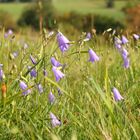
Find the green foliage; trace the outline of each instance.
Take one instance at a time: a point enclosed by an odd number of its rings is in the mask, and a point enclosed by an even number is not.
[[[113,18],[106,17],[102,16],[95,16],[94,21],[95,30],[96,28],[98,33],[99,31],[101,33],[105,30],[109,28],[118,29],[118,30],[123,29],[127,26],[125,25],[124,21],[119,21],[118,19],[118,21],[113,19]]]
[[[106,0],[107,9],[108,8],[113,8],[114,6],[114,0]]]
[[[140,2],[137,0],[133,0],[135,1],[128,0],[124,7],[123,6],[122,10],[125,11],[130,8],[137,6]]]
[[[115,1],[115,5],[113,9],[106,8],[105,1],[93,0],[59,0],[55,0],[53,1],[52,1],[54,8],[58,11],[55,13],[67,13],[73,11],[83,14],[93,13],[94,14],[106,16],[112,17],[116,19],[125,20],[125,16],[121,10],[123,6],[124,7],[127,2],[128,1]],[[7,3],[1,3],[0,5],[0,9],[8,12],[12,15],[14,19],[18,20],[18,19],[21,15],[21,14],[25,9],[27,5],[31,5],[33,3],[11,3],[5,4]],[[81,8],[76,8],[79,7]]]
[[[39,28],[39,24],[40,16],[44,17],[43,18],[43,26],[48,28],[49,29],[54,28],[55,24],[54,17],[54,9],[51,3],[51,1],[47,1],[47,4],[46,1],[42,1],[42,3],[33,4],[33,5],[25,9],[25,12],[24,10],[19,20],[18,21],[18,25],[23,26],[32,26],[33,28],[38,30]]]
[[[18,25],[23,26],[31,26],[36,29],[39,29],[39,17],[38,17],[36,9],[32,7],[33,8],[26,9],[22,14],[19,20],[18,21]]]
[[[88,31],[92,29],[93,28],[95,28],[97,31],[97,33],[101,33],[105,30],[109,28],[120,29],[124,29],[125,27],[125,23],[123,22],[110,17],[110,18],[105,16],[95,15],[90,14],[86,15],[82,15],[74,12],[72,12],[68,14],[65,14],[59,17],[58,15],[57,19],[58,23],[60,22],[64,23],[62,24],[68,23],[72,25],[77,29],[80,31]]]

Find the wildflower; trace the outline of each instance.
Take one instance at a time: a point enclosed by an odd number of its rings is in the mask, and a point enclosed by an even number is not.
[[[133,34],[133,38],[136,40],[138,40],[140,37],[139,35],[135,34]]]
[[[10,28],[8,31],[8,35],[12,35],[13,33],[13,32]]]
[[[122,41],[117,37],[115,37],[114,40],[115,47],[119,50],[120,50],[122,46],[121,47]]]
[[[61,62],[59,62],[53,57],[51,57],[51,62],[53,66],[58,67],[63,65],[59,63]]]
[[[125,58],[123,59],[124,61],[124,65],[122,65],[126,68],[129,68],[130,64],[130,62],[129,58]]]
[[[8,33],[5,33],[4,36],[4,38],[8,38]]]
[[[18,55],[18,52],[13,52],[12,54],[14,57],[15,59]]]
[[[52,113],[50,113],[50,116],[52,127],[60,126],[61,125],[61,121],[57,119],[57,117]]]
[[[115,47],[119,50],[123,47],[119,44],[115,44]]]
[[[2,97],[5,98],[6,98],[6,91],[7,89],[5,83],[3,83],[1,89],[2,93]]]
[[[63,52],[67,50],[69,48],[70,44],[69,45],[70,41],[60,32],[58,32],[57,37],[58,44],[61,51]]]
[[[0,81],[2,81],[4,74],[2,69],[0,69]]]
[[[116,48],[120,51],[121,47],[122,49],[121,43],[122,45],[122,41],[117,37],[115,37],[114,42]]]
[[[53,71],[57,82],[66,75],[62,73],[58,68],[53,66],[52,71]]]
[[[5,76],[2,68],[3,64],[0,64],[0,81],[2,81],[3,80]]]
[[[51,91],[48,96],[49,101],[52,105],[53,104],[55,100],[55,96],[54,95]]]
[[[93,62],[98,61],[99,61],[99,58],[95,52],[91,49],[89,51],[89,57],[90,55],[89,61]]]
[[[112,89],[113,92],[115,101],[119,101],[123,99],[124,99],[120,94],[120,93],[117,88],[113,87],[113,91]]]
[[[30,72],[31,77],[37,77],[37,73],[34,67],[32,70],[30,66],[28,66],[28,69]]]
[[[54,33],[54,31],[52,31],[48,33],[48,38],[52,36]]]
[[[122,44],[122,41],[117,37],[114,38],[114,43],[117,44]]]
[[[0,67],[4,66],[2,65],[4,64],[0,64]]]
[[[123,35],[122,36],[122,44],[127,44],[129,42],[127,38]]]
[[[88,32],[86,38],[92,39],[91,38],[91,34],[92,33]]]
[[[13,34],[13,31],[10,29],[4,34],[4,38],[8,38],[8,36]]]
[[[41,84],[38,84],[37,87],[40,94],[43,93],[43,88]]]
[[[30,54],[30,59],[34,65],[37,63],[34,57]]]
[[[28,44],[26,43],[24,43],[23,48],[26,49],[28,48]]]
[[[91,38],[91,34],[92,33],[88,32],[85,39],[83,40],[85,41],[89,41]]]
[[[129,53],[128,52],[124,47],[122,51],[122,56],[124,59],[127,58]]]
[[[32,90],[29,90],[27,85],[24,83],[26,82],[20,81],[20,88],[24,91],[22,93],[25,95],[29,94],[31,91]]]
[[[122,52],[123,62],[124,60],[124,65],[122,65],[126,68],[129,68],[130,64],[130,59],[129,61],[128,54],[129,54],[127,50],[124,48],[123,48]]]

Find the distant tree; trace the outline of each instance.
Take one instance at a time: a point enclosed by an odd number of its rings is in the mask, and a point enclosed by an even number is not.
[[[106,2],[107,8],[113,8],[114,6],[114,1],[116,0],[107,0]]]
[[[19,20],[18,19],[18,24],[22,26],[31,26],[36,29],[40,29],[41,34],[42,32],[42,28],[45,27],[50,30],[56,27],[54,26],[57,26],[55,20],[55,16],[54,12],[55,14],[54,8],[52,4],[52,0],[36,0],[36,2],[34,2],[24,10]]]

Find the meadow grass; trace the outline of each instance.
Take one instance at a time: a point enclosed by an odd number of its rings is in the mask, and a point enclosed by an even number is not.
[[[140,90],[139,89],[140,64],[138,62],[140,58],[139,42],[134,42],[131,34],[127,36],[129,39],[129,45],[123,46],[128,50],[130,59],[130,68],[126,69],[123,66],[123,61],[121,56],[117,49],[115,48],[111,37],[106,38],[94,36],[89,42],[83,42],[84,36],[83,34],[80,39],[77,35],[75,38],[75,43],[71,45],[68,51],[63,54],[58,47],[55,33],[52,37],[48,37],[47,33],[35,40],[30,40],[30,38],[15,35],[15,39],[11,39],[11,36],[4,38],[2,33],[0,37],[0,63],[4,64],[2,68],[5,74],[5,78],[0,83],[0,87],[4,82],[7,87],[6,98],[0,97],[0,139],[4,140],[11,139],[15,139],[26,140],[30,139],[35,140],[37,139],[42,140],[46,139],[59,140],[59,139],[66,140],[72,139],[73,140],[120,140],[118,139],[127,140],[138,140],[140,137],[140,123],[139,118],[140,112],[139,107],[140,103],[139,94]],[[52,67],[50,59],[53,55],[61,64],[65,64],[65,67],[63,71],[65,73],[65,77],[58,82],[56,82],[52,71]],[[19,86],[19,79],[27,83],[32,92],[28,95],[24,96]],[[92,63],[88,61],[89,59],[88,49],[91,48],[96,52],[100,59],[98,62]],[[117,102],[116,103],[113,97],[112,88],[116,87],[124,98],[125,99]],[[61,125],[56,127],[52,127],[50,117],[50,112],[54,113],[61,122]],[[37,77],[32,79],[26,66],[31,66],[37,70]],[[50,104],[48,99],[48,95],[50,91],[55,95],[56,99],[54,103]],[[39,83],[41,83],[44,89],[44,91],[41,95],[35,86]],[[31,53],[36,59],[38,63],[34,66],[29,58]],[[18,51],[18,56],[15,58],[11,56],[14,51]],[[48,73],[47,77],[42,76],[44,67]],[[29,47],[24,49],[24,43],[27,43]],[[62,93],[58,96],[58,87]],[[79,45],[79,38],[81,43]]]
[[[6,11],[12,15],[15,20],[16,20],[20,17],[22,12],[25,8],[27,6],[31,4],[25,3],[0,3],[0,10],[5,11]]]
[[[124,20],[125,16],[123,12],[120,10],[125,6],[126,2],[127,1],[116,1],[115,3],[115,7],[110,9],[106,8],[105,1],[103,0],[98,1],[96,0],[95,1],[89,0],[55,0],[53,2],[53,4],[57,12],[61,13],[65,13],[73,11],[83,14],[93,13],[94,14],[98,14],[100,15],[112,17],[116,19]],[[16,21],[19,18],[22,12],[26,7],[27,6],[31,5],[31,3],[12,3],[4,4],[6,3],[1,3],[0,6],[0,10],[3,10],[9,12],[12,16],[13,14],[13,17]]]
[[[107,16],[112,17],[116,19],[124,19],[125,17],[124,13],[120,10],[125,6],[126,2],[127,1],[116,1],[115,3],[115,7],[113,8],[106,8],[106,2],[103,0],[98,1],[90,0],[81,0],[83,1],[78,0],[74,1],[75,0],[66,0],[68,1],[62,0],[54,0],[54,5],[58,11],[63,13],[64,12],[68,12],[73,11],[84,14],[93,13],[99,15]]]

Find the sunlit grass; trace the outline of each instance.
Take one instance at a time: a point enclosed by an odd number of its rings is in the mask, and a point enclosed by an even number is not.
[[[98,37],[97,38],[93,37],[91,41],[83,44],[79,50],[78,42],[71,46],[68,51],[63,54],[59,50],[55,35],[45,46],[44,50],[41,36],[35,40],[25,39],[21,36],[15,37],[11,42],[10,38],[5,39],[1,33],[0,42],[1,40],[0,53],[0,63],[4,64],[3,68],[5,75],[4,81],[7,85],[7,96],[4,100],[0,96],[0,139],[51,139],[55,140],[57,136],[63,139],[68,140],[72,138],[77,139],[95,140],[99,139],[102,140],[106,139],[107,140],[111,139],[115,140],[120,139],[131,139],[138,140],[140,137],[139,133],[140,131],[139,124],[140,126],[139,117],[139,105],[140,101],[139,96],[139,86],[140,66],[138,62],[140,58],[140,50],[136,47],[139,46],[139,41],[135,46],[131,35],[128,36],[131,44],[126,47],[129,52],[129,54],[131,65],[129,69],[124,69],[122,59],[119,53],[109,38],[106,41],[102,38]],[[51,56],[55,56],[62,64],[66,64],[64,71],[66,77],[56,84],[52,70],[52,66],[50,60]],[[29,74],[26,75],[28,65],[34,66],[29,59],[30,52],[38,59],[39,63],[35,66],[38,72],[38,76],[36,79],[32,79]],[[27,96],[23,96],[19,86],[19,79],[27,82],[30,88],[32,88],[32,93]],[[52,112],[61,120],[62,125],[55,128],[51,128],[49,113]],[[94,64],[88,61],[89,57],[88,52],[89,47],[93,49],[100,57],[100,61],[94,63]],[[112,90],[114,86],[118,88],[121,94],[124,98],[124,100],[117,102],[114,101]],[[56,98],[56,102],[51,105],[48,100],[48,95],[51,90]],[[44,92],[40,95],[34,84],[40,82],[44,88]],[[14,51],[18,51],[19,53],[18,57],[14,59],[10,59],[9,54]],[[45,79],[42,73],[43,67],[45,62],[45,67],[48,73],[48,75]],[[25,50],[23,48],[23,43],[27,43],[30,47]],[[62,91],[62,95],[58,96],[58,88]],[[76,36],[75,39],[76,42],[80,37]],[[17,65],[17,69],[12,66]],[[44,58],[44,53],[45,55],[45,61]]]

